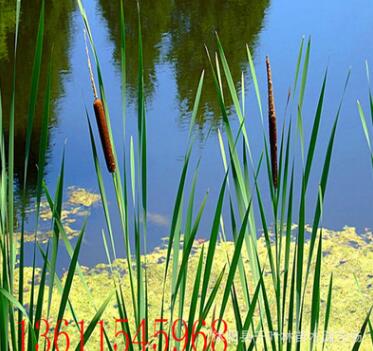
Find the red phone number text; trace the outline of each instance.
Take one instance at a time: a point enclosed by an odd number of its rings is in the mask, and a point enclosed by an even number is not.
[[[171,348],[172,351],[185,351],[187,348],[196,351],[198,342],[198,350],[205,351],[210,347],[212,351],[216,351],[216,347],[219,343],[219,350],[227,350],[228,342],[225,335],[228,331],[228,327],[226,321],[219,319],[214,320],[210,326],[203,320],[195,321],[191,328],[185,320],[178,319],[172,322],[171,327],[166,327],[169,321],[166,319],[155,319],[153,332],[149,335],[150,332],[146,320],[142,320],[137,327],[136,331],[132,336],[129,326],[129,321],[126,319],[114,319],[114,339],[119,341],[113,343],[112,347],[114,351],[128,351],[133,345],[137,345],[142,350],[152,350],[157,351],[160,347],[164,350],[169,350],[169,344],[173,342],[176,346]],[[35,350],[51,351],[53,349],[57,351],[68,351],[70,347],[70,333],[60,328],[70,326],[70,322],[64,319],[59,320],[54,326],[45,319],[41,319],[35,323],[35,334],[38,338],[38,342],[35,346]],[[99,332],[99,350],[104,351],[109,339],[105,329],[106,324],[104,320],[100,320],[95,326],[90,325],[86,328],[84,320],[77,322],[79,331],[79,344],[76,350],[84,351],[84,345],[97,325]],[[22,335],[22,351],[26,351],[25,344],[25,339],[27,323],[24,319],[21,323]]]

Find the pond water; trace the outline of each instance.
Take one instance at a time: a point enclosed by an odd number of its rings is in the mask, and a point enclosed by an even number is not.
[[[373,3],[367,0],[347,1],[321,1],[303,2],[288,0],[279,2],[244,0],[217,1],[164,0],[140,1],[143,35],[146,108],[148,128],[149,194],[149,246],[158,245],[167,233],[186,146],[190,115],[196,88],[202,69],[206,69],[206,79],[202,100],[202,107],[197,119],[196,140],[193,162],[202,156],[197,200],[201,200],[206,190],[211,191],[199,234],[207,233],[212,220],[214,204],[223,176],[223,170],[216,130],[223,127],[204,47],[204,43],[213,51],[215,47],[214,31],[218,32],[227,56],[236,86],[240,88],[241,70],[245,73],[247,127],[256,160],[262,148],[258,108],[249,72],[245,49],[246,42],[253,54],[263,99],[266,91],[264,56],[269,55],[271,59],[277,108],[280,122],[285,108],[289,87],[292,83],[299,46],[303,36],[312,38],[310,67],[304,107],[304,124],[307,138],[313,118],[325,70],[329,67],[326,97],[320,139],[320,150],[316,152],[315,175],[311,180],[311,188],[316,194],[319,175],[323,160],[323,152],[338,105],[348,69],[352,67],[352,75],[345,99],[337,135],[325,205],[323,225],[333,229],[340,229],[345,225],[356,226],[360,232],[373,226],[373,180],[369,156],[356,108],[356,100],[360,99],[367,110],[367,81],[365,71],[365,59],[373,64],[373,28],[370,21],[373,16]],[[93,118],[92,99],[84,48],[83,25],[78,9],[72,1],[47,1],[44,56],[40,84],[41,93],[39,97],[31,150],[31,163],[36,163],[40,134],[41,114],[48,61],[53,59],[53,103],[45,178],[52,191],[59,172],[63,149],[66,150],[65,184],[98,192],[85,113],[86,106]],[[117,147],[123,147],[121,99],[119,1],[84,1],[103,72],[114,135]],[[40,5],[40,1],[23,1],[22,6],[19,47],[16,106],[16,179],[21,182],[23,171],[23,154],[32,62]],[[127,137],[136,133],[137,45],[136,1],[125,1],[127,38]],[[9,110],[14,14],[13,4],[0,0],[0,83],[3,100],[4,115]],[[105,228],[102,208],[96,206],[91,209],[81,262],[90,265],[105,259],[101,238],[101,228]],[[30,168],[28,199],[31,205],[34,196],[36,179],[35,167]],[[108,187],[109,200],[114,208],[113,188]],[[109,185],[110,177],[105,174],[105,180]],[[232,124],[236,120],[232,112]]]

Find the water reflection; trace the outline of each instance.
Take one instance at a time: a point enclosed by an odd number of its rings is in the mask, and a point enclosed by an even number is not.
[[[39,93],[34,124],[30,154],[30,166],[28,180],[29,185],[28,192],[28,197],[33,195],[36,183],[36,165],[38,158],[43,102],[47,79],[47,67],[51,59],[53,64],[52,75],[52,81],[50,125],[54,126],[58,122],[56,116],[56,101],[63,93],[61,73],[69,70],[70,25],[71,21],[71,14],[74,8],[73,1],[46,1],[45,12],[45,31],[42,64],[39,86]],[[15,124],[15,174],[17,181],[22,182],[24,167],[24,154],[26,134],[27,117],[31,84],[31,75],[41,3],[40,1],[26,1],[22,2],[19,33],[17,64],[16,95]],[[14,39],[15,3],[4,0],[0,0],[0,85],[2,96],[5,134],[7,134],[9,109],[11,92]]]
[[[142,23],[144,58],[145,82],[145,90],[147,98],[153,97],[156,81],[156,67],[159,62],[166,61],[173,66],[177,91],[177,96],[182,118],[187,119],[192,108],[195,90],[202,68],[209,68],[203,44],[215,50],[214,31],[219,33],[231,66],[233,77],[237,84],[240,80],[240,72],[246,65],[244,45],[247,43],[254,48],[269,1],[239,0],[227,1],[211,0],[204,1],[178,0],[160,0],[156,1],[144,0],[140,2]],[[48,63],[51,57],[53,61],[51,123],[52,128],[57,123],[55,102],[63,93],[61,74],[69,69],[70,29],[74,7],[74,1],[53,1],[46,1],[45,31],[43,55],[38,98],[30,155],[29,190],[31,197],[36,181],[36,166],[40,138],[41,120]],[[23,152],[25,143],[27,116],[31,83],[31,74],[41,1],[22,1],[21,18],[17,64],[15,138],[15,174],[18,181],[22,182],[24,159]],[[15,13],[15,4],[5,0],[0,0],[0,85],[3,101],[3,115],[8,117],[11,90]],[[124,1],[125,8],[127,41],[127,78],[129,97],[135,98],[137,81],[137,15],[136,0]],[[196,120],[202,127],[207,119],[213,126],[219,123],[219,109],[211,76],[207,74],[202,100],[203,112]],[[103,16],[107,22],[111,38],[116,43],[115,60],[119,65],[120,55],[119,1],[109,1],[99,0]],[[8,126],[8,119],[4,118],[5,132]]]
[[[228,58],[234,81],[238,83],[241,77],[241,70],[246,68],[245,44],[248,43],[251,49],[255,49],[257,37],[262,27],[266,9],[270,1],[240,0],[225,1],[215,0],[198,1],[188,0],[160,0],[156,1],[144,0],[140,2],[142,24],[144,55],[144,62],[146,94],[148,98],[152,96],[156,78],[155,72],[157,63],[166,60],[173,65],[177,90],[177,97],[183,118],[187,118],[193,105],[195,88],[203,68],[208,69],[209,65],[207,59],[204,45],[215,51],[215,40],[214,31],[218,32]],[[127,71],[128,87],[132,96],[136,90],[137,78],[137,64],[136,60],[137,46],[137,22],[136,1],[125,1],[128,67]],[[202,100],[202,104],[204,113],[198,116],[197,123],[202,126],[207,119],[215,127],[219,122],[220,110],[216,100],[216,93],[211,75],[207,74]],[[103,16],[107,21],[111,38],[116,43],[116,50],[114,54],[116,62],[120,63],[120,48],[119,2],[100,0]]]
[[[170,29],[170,17],[173,7],[172,1],[168,0],[158,0],[156,1],[146,0],[140,2],[141,10],[142,34],[143,50],[144,54],[143,58],[145,87],[145,91],[147,98],[153,94],[156,77],[155,67],[162,57],[161,53],[163,37]],[[138,47],[138,27],[137,6],[135,0],[124,1],[124,6],[126,26],[126,32],[127,73],[127,78],[129,94],[130,98],[135,98],[137,89],[138,65],[137,57]],[[120,5],[120,1],[110,1],[100,0],[99,2],[104,17],[108,24],[111,39],[115,42],[116,49],[114,54],[116,62],[120,63],[120,42],[121,38],[119,17]]]

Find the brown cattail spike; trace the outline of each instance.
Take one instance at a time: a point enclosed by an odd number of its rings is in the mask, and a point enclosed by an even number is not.
[[[94,108],[96,119],[104,154],[108,170],[111,173],[115,172],[116,166],[115,160],[110,139],[104,107],[102,101],[98,98],[97,91],[95,84],[91,62],[90,60],[87,42],[87,34],[85,30],[84,31],[85,46],[86,52],[89,72],[92,90],[93,90],[94,100],[93,106]]]
[[[111,144],[108,128],[103,104],[100,98],[96,98],[93,104],[96,117],[96,120],[98,128],[103,149],[108,170],[111,174],[116,170],[116,165],[114,156]]]
[[[266,60],[267,73],[268,89],[268,106],[269,128],[271,154],[272,178],[274,187],[277,189],[278,183],[278,175],[277,152],[277,123],[276,118],[275,105],[273,93],[273,89],[271,69],[269,58],[267,55]]]

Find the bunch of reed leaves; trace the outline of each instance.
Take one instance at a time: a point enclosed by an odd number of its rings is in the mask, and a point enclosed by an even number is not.
[[[364,135],[366,139],[370,154],[371,162],[373,168],[373,152],[371,139],[368,124],[365,114],[361,105],[360,101],[358,100],[357,102],[358,110],[361,122],[363,129]],[[373,127],[373,99],[370,87],[369,88],[368,95],[369,99],[369,103],[370,119],[371,124]],[[366,69],[367,79],[370,86],[370,76],[368,62],[366,62]]]
[[[319,183],[318,198],[315,205],[309,249],[305,250],[306,209],[309,205],[309,184],[322,115],[327,76],[323,80],[309,141],[306,146],[302,118],[303,102],[307,80],[310,51],[310,41],[305,48],[302,40],[297,62],[293,89],[288,103],[297,105],[297,128],[304,161],[301,171],[300,205],[295,204],[295,171],[291,122],[283,123],[279,137],[279,154],[270,146],[264,124],[262,100],[251,53],[247,46],[247,57],[262,124],[264,151],[256,163],[253,158],[245,122],[245,94],[239,98],[223,48],[217,35],[217,52],[213,60],[207,51],[223,121],[226,141],[218,132],[221,154],[225,170],[207,242],[199,252],[197,268],[193,272],[189,265],[208,195],[204,196],[195,214],[195,195],[198,178],[198,166],[191,172],[191,155],[193,148],[193,126],[198,113],[205,72],[201,74],[196,93],[183,165],[176,194],[169,234],[162,286],[163,293],[157,306],[150,306],[146,240],[148,210],[147,135],[141,27],[139,10],[138,31],[138,127],[135,147],[133,136],[129,138],[122,167],[117,166],[112,175],[116,204],[120,219],[127,273],[125,277],[115,274],[115,261],[119,248],[114,242],[112,216],[106,194],[108,185],[104,181],[92,126],[87,115],[93,157],[107,228],[102,232],[104,245],[115,288],[96,310],[84,333],[84,344],[88,342],[109,301],[115,299],[118,315],[122,321],[123,341],[132,340],[142,320],[149,321],[150,308],[158,309],[159,332],[154,335],[149,323],[145,323],[145,344],[136,345],[129,343],[128,350],[151,348],[155,350],[184,349],[202,349],[202,337],[195,345],[189,337],[184,346],[178,341],[165,343],[170,336],[172,322],[181,318],[194,325],[193,332],[199,334],[207,318],[223,319],[228,309],[233,309],[237,334],[249,333],[252,337],[249,341],[240,338],[232,349],[298,350],[306,348],[301,338],[282,338],[285,333],[309,335],[308,349],[325,348],[322,336],[328,332],[332,302],[333,280],[331,275],[322,322],[320,280],[322,265],[322,210],[343,96],[337,111],[328,142]],[[92,294],[77,260],[86,226],[82,227],[74,249],[69,241],[61,221],[64,180],[64,154],[54,197],[50,193],[43,179],[47,142],[51,83],[49,74],[45,97],[38,167],[35,238],[37,234],[41,197],[46,196],[53,215],[53,235],[45,248],[34,241],[30,301],[24,301],[24,232],[26,217],[25,211],[21,211],[21,237],[18,241],[14,234],[14,124],[16,64],[14,64],[7,156],[2,127],[1,93],[0,98],[1,171],[0,180],[0,247],[1,251],[0,296],[0,350],[22,350],[22,326],[17,322],[26,319],[26,349],[34,351],[36,343],[43,342],[36,322],[42,317],[50,318],[52,300],[60,299],[56,320],[62,320],[68,309],[79,333],[79,314],[70,301],[72,281],[79,278],[94,305]],[[24,192],[27,185],[27,173],[32,129],[38,90],[43,45],[44,7],[43,1],[35,50],[25,152]],[[115,164],[120,166],[112,133],[101,68],[88,19],[82,1],[77,1],[93,54],[98,80],[98,87],[105,111],[107,126]],[[122,98],[124,137],[126,143],[126,40],[124,11],[122,1],[120,14]],[[213,275],[215,255],[218,245],[226,241],[228,231],[233,236],[234,248],[222,270]],[[72,259],[63,283],[56,271],[60,240]],[[222,85],[226,81],[239,123],[239,129],[235,131],[228,116]],[[258,178],[263,167],[268,181],[271,207],[269,215],[265,210]],[[259,258],[254,200],[257,206],[266,246],[266,259]],[[369,312],[351,349],[358,351],[367,328],[372,332]],[[122,279],[129,279],[131,299],[124,299]],[[229,204],[230,228],[224,223],[223,211],[225,202]],[[14,55],[16,58],[20,5],[18,0]],[[105,334],[106,348],[113,351],[112,336]],[[298,222],[295,245],[292,245],[292,224]],[[270,144],[278,139],[272,123]],[[305,326],[306,304],[310,309],[309,325]],[[41,268],[36,267],[37,254],[44,260]],[[207,349],[216,349],[211,339],[206,339]],[[264,279],[264,270],[269,266],[270,280]],[[306,290],[311,287],[311,301],[306,301]],[[40,282],[35,284],[36,270],[40,270]],[[269,111],[270,122],[275,116],[274,108]],[[216,328],[222,332],[224,326],[218,321]],[[245,249],[249,264],[242,258]],[[192,172],[190,191],[186,189]],[[241,153],[237,147],[241,140],[243,148]],[[268,228],[273,222],[273,234]],[[275,301],[269,299],[272,290]],[[182,324],[176,333],[182,334]],[[269,100],[274,105],[274,99],[270,95]]]
[[[39,148],[38,171],[35,211],[35,222],[31,282],[31,287],[25,279],[25,241],[26,208],[22,208],[19,215],[15,213],[14,200],[14,129],[16,98],[15,84],[17,69],[16,64],[19,21],[22,1],[18,0],[16,4],[16,24],[14,44],[14,57],[12,87],[9,122],[8,143],[6,148],[3,127],[3,117],[0,91],[0,159],[1,165],[0,188],[0,248],[1,252],[0,259],[1,264],[0,283],[0,350],[35,350],[36,346],[40,341],[41,328],[38,324],[41,318],[47,319],[63,320],[67,309],[74,316],[74,323],[79,333],[78,314],[74,309],[69,299],[74,276],[77,274],[83,279],[78,259],[86,225],[84,224],[79,234],[75,247],[73,248],[61,223],[61,217],[64,181],[64,154],[62,159],[60,174],[58,179],[54,197],[53,199],[43,179],[48,137],[48,129],[51,99],[51,68],[53,63],[49,63],[42,119],[42,128]],[[42,55],[51,53],[43,53],[45,10],[45,5],[42,1],[33,63],[25,147],[24,179],[21,191],[24,197],[26,192],[31,138],[39,88],[39,78],[42,67],[41,62]],[[50,209],[53,214],[52,236],[45,248],[39,244],[36,239],[38,233],[40,214],[40,207],[42,196],[47,198]],[[66,278],[63,283],[57,273],[57,259],[60,246],[60,239],[64,242],[71,259]],[[96,308],[96,312],[86,329],[84,336],[84,343],[88,340],[111,298],[111,294]],[[15,232],[15,217],[20,215],[20,239]],[[51,304],[58,306],[58,315],[51,316]],[[43,267],[36,267],[37,257],[42,259]],[[24,299],[26,287],[30,289],[29,300]],[[51,349],[55,350],[58,345],[51,343]],[[63,323],[54,329],[58,333]],[[36,276],[40,277],[40,282],[36,285]],[[26,321],[22,326],[21,320]]]

